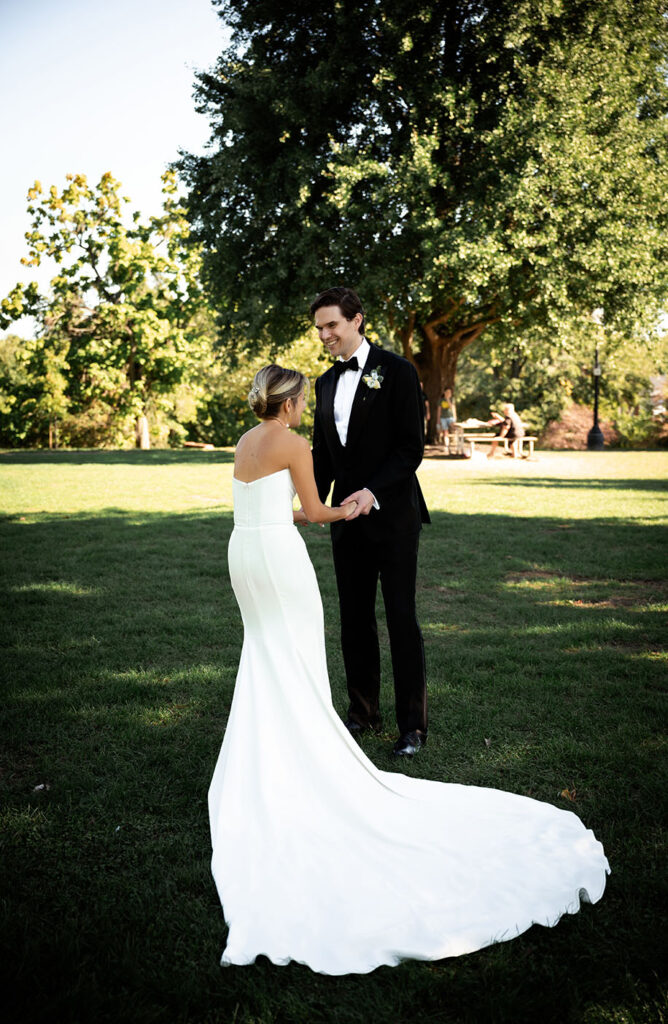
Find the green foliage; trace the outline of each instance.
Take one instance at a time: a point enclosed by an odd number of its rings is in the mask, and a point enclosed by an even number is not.
[[[496,341],[493,335],[484,336],[475,348],[468,348],[459,360],[457,383],[457,407],[460,420],[472,416],[486,420],[492,411],[499,411],[502,404],[509,401],[514,403],[525,423],[534,431],[542,431],[549,421],[558,418],[561,412],[573,399],[573,393],[581,384],[584,389],[591,386],[591,365],[587,366],[586,361],[590,355],[575,336],[550,342],[549,338],[541,338],[536,330],[531,347],[518,343],[513,346]]]
[[[642,449],[657,443],[662,439],[665,421],[653,416],[650,401],[643,401],[639,408],[622,407],[618,409],[614,423],[620,439],[619,443],[621,448],[638,448]]]
[[[484,331],[509,348],[541,327],[559,339],[584,331],[593,309],[604,307],[606,323],[628,336],[650,326],[666,296],[668,163],[666,159],[668,92],[664,72],[667,38],[662,4],[652,0],[504,2],[482,5],[471,0],[437,0],[427,5],[398,0],[331,0],[311,5],[278,0],[220,0],[216,4],[234,31],[232,43],[209,73],[199,75],[198,108],[211,118],[213,149],[203,157],[185,156],[181,163],[195,235],[203,246],[204,271],[218,303],[224,328],[260,345],[268,335],[287,344],[303,323],[309,299],[326,284],[346,282],[359,288],[374,326],[416,362],[434,407],[444,385],[453,384],[459,353]]]
[[[282,365],[300,370],[312,381],[329,367],[330,361],[318,338],[312,335],[297,339],[279,353],[266,348],[258,352],[250,348],[232,353],[218,352],[215,360],[205,369],[202,381],[203,397],[194,420],[185,423],[190,438],[207,441],[219,446],[235,445],[241,434],[259,422],[248,406],[248,394],[255,373],[263,366],[271,362],[278,362]],[[299,432],[309,438],[312,432],[315,395],[312,388]]]
[[[196,317],[204,302],[199,280],[199,253],[190,243],[185,211],[178,198],[174,174],[163,175],[163,213],[143,223],[136,211],[128,224],[122,213],[127,200],[119,195],[119,183],[107,172],[96,186],[90,186],[84,175],[70,175],[62,192],[53,185],[46,193],[38,181],[28,192],[32,225],[26,236],[30,254],[21,262],[36,267],[48,256],[59,265],[48,297],[39,295],[35,285],[18,285],[2,303],[2,327],[25,313],[37,317],[39,339],[26,345],[20,355],[26,378],[19,394],[25,435],[42,441],[47,427],[59,421],[65,442],[129,442],[137,417],[151,413],[154,419],[167,410],[171,396],[199,364],[207,348],[197,328]]]
[[[20,419],[16,414],[17,410],[18,396],[25,386],[27,378],[26,373],[19,356],[20,350],[25,343],[18,336],[10,334],[0,340],[0,443],[10,446],[21,443],[26,435],[21,430]]]
[[[593,360],[597,344],[602,372],[600,380],[600,409],[602,417],[613,424],[623,443],[653,444],[661,433],[661,421],[652,415],[649,396],[650,378],[668,370],[668,336],[651,335],[645,338],[624,338],[591,324],[587,330],[553,338],[550,331],[535,329],[529,342],[519,338],[513,346],[497,341],[492,333],[485,335],[476,346],[467,349],[460,358],[457,382],[457,407],[460,420],[472,416],[487,420],[491,411],[507,401],[513,402],[524,420],[534,432],[543,433],[550,421],[558,420],[563,410],[573,403],[591,406],[593,402]]]

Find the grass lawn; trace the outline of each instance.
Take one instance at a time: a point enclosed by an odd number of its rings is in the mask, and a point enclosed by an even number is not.
[[[240,620],[227,578],[226,548],[231,526],[231,452],[0,452],[0,548],[3,560],[0,865],[3,995],[11,1024],[109,1022],[136,1024],[406,1024],[410,1022],[559,1022],[653,1024],[667,1020],[665,967],[666,815],[665,700],[668,604],[666,515],[668,452],[538,453],[533,460],[425,460],[419,473],[434,523],[422,533],[418,598],[428,658],[430,742],[413,763],[396,765],[388,755],[394,735],[388,646],[383,635],[385,735],[364,738],[365,750],[378,766],[432,779],[501,788],[574,809],[603,843],[612,869],[604,899],[548,929],[535,926],[518,939],[461,958],[380,969],[367,976],[324,977],[296,964],[279,969],[263,958],[249,968],[219,968],[226,930],[211,875],[206,793],[225,728],[242,638]],[[335,588],[327,530],[311,527],[305,533],[325,602],[330,673],[337,709],[346,709]]]

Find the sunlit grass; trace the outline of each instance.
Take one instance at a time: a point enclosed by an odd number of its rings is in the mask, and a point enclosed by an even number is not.
[[[381,768],[451,782],[503,788],[574,809],[604,843],[613,871],[604,899],[549,931],[535,927],[520,939],[458,960],[381,969],[366,977],[323,978],[298,965],[219,970],[225,931],[211,875],[206,795],[232,696],[243,631],[226,573],[226,545],[231,529],[232,452],[18,452],[0,455],[0,544],[3,555],[1,808],[3,987],[12,1022],[163,1022],[167,1024],[406,1023],[415,1019],[444,1022],[560,1022],[654,1024],[665,997],[660,902],[665,880],[665,688],[667,651],[666,514],[668,455],[659,452],[538,453],[535,460],[426,460],[419,473],[434,522],[422,532],[418,599],[426,646],[430,695],[430,742],[413,764],[397,766],[389,755],[394,729],[387,637],[382,629],[384,731],[364,739],[365,750]],[[327,531],[311,528],[304,533],[325,601],[328,658],[335,705],[346,708],[336,597]]]

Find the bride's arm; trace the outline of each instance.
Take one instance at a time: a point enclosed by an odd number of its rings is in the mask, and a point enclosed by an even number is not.
[[[326,523],[344,519],[352,513],[356,506],[356,502],[350,502],[345,505],[333,508],[323,504],[320,500],[315,481],[312,456],[309,444],[305,439],[295,435],[290,435],[289,468],[307,521],[318,523]]]

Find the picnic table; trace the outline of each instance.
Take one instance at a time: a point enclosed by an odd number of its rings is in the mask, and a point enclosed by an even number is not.
[[[499,438],[498,433],[490,431],[486,422],[473,418],[452,425],[456,428],[456,433],[461,442],[466,442],[470,446],[471,456],[475,451],[475,445],[489,443],[496,439],[503,443],[504,451],[508,452],[512,443],[505,437]],[[537,436],[525,434],[523,438],[517,439],[519,455],[524,457],[524,443],[528,445],[528,457],[532,457],[534,452],[534,444],[538,440]]]

